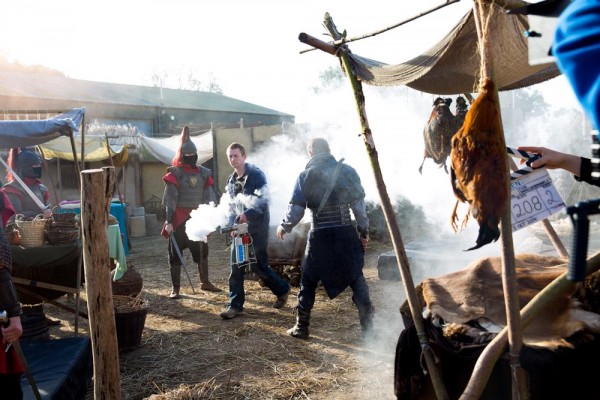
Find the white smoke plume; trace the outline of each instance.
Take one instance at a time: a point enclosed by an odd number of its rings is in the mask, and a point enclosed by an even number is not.
[[[226,200],[229,197],[226,193],[222,198],[218,206],[212,202],[209,204],[202,204],[190,214],[191,218],[186,222],[186,233],[191,240],[207,242],[209,234],[217,229],[226,225],[228,221],[230,206]]]
[[[233,214],[239,214],[244,206],[248,208],[260,208],[264,203],[268,203],[270,198],[269,186],[265,185],[261,188],[256,190],[253,195],[249,195],[239,194],[233,199],[226,193],[222,196],[218,206],[211,202],[209,205],[202,204],[190,214],[191,218],[187,221],[186,228],[186,233],[191,240],[207,242],[209,234],[214,231],[229,224],[229,216]]]

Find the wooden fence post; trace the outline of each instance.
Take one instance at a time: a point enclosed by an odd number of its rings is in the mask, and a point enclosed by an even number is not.
[[[81,223],[83,246],[83,254],[90,333],[93,357],[94,399],[121,399],[120,386],[119,357],[112,293],[107,233],[108,212],[114,186],[115,173],[113,166],[101,169],[85,170],[81,172]]]

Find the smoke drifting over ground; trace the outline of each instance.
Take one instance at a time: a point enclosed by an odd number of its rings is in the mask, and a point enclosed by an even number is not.
[[[367,113],[385,183],[385,190],[393,204],[402,197],[422,209],[426,219],[422,224],[431,224],[435,229],[435,235],[419,242],[405,243],[414,285],[425,278],[440,275],[465,267],[470,262],[483,256],[500,256],[500,241],[471,252],[462,251],[473,244],[479,227],[473,218],[465,230],[457,234],[451,230],[450,216],[456,200],[452,191],[449,176],[430,159],[426,159],[421,176],[418,171],[422,160],[424,146],[422,132],[436,96],[417,92],[407,88],[384,88],[364,87]],[[379,204],[379,195],[370,161],[361,136],[361,129],[352,92],[346,85],[315,96],[307,96],[303,114],[309,116],[310,123],[300,124],[288,133],[276,137],[269,143],[248,154],[247,161],[256,165],[266,173],[271,196],[271,225],[276,225],[284,216],[296,178],[309,160],[306,150],[306,142],[313,137],[325,137],[329,142],[332,153],[336,159],[342,158],[357,170],[365,188],[367,200]],[[501,95],[502,116],[507,146],[514,147],[525,145],[540,145],[589,157],[590,140],[585,122],[578,110],[533,109],[530,89]],[[372,368],[375,359],[382,372],[381,384],[391,386],[393,379],[394,347],[403,326],[398,309],[407,297],[401,281],[380,281],[374,283],[379,287],[372,299],[375,305],[375,339],[369,342],[361,354],[364,368]],[[568,199],[572,194],[573,184],[582,186],[567,174],[549,171],[567,204],[574,204]],[[526,228],[513,234],[516,253],[537,251],[543,247],[538,242],[532,246],[529,241],[531,234]],[[467,205],[460,205],[459,217],[463,217],[467,211]],[[400,225],[403,237],[410,236],[406,226]],[[211,223],[221,225],[220,220],[216,219]],[[455,100],[450,108],[454,113]]]

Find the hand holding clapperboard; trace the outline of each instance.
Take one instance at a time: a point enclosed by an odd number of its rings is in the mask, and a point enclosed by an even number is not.
[[[527,160],[527,166],[523,168],[511,173],[511,223],[513,232],[542,220],[560,211],[565,208],[565,204],[560,195],[554,186],[546,168],[542,167],[534,169],[528,165],[539,156],[535,154],[507,147],[507,151],[509,155],[522,159]]]

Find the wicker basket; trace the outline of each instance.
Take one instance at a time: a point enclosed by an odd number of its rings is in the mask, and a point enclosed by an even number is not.
[[[141,300],[140,295],[135,297],[114,295],[113,300],[118,346],[120,352],[126,352],[134,350],[140,346],[142,333],[144,328],[147,312],[147,302]]]
[[[37,215],[33,220],[26,220],[22,214],[18,214],[15,218],[15,222],[21,237],[21,245],[25,247],[32,247],[41,246],[44,244],[45,236],[45,228],[47,220],[43,218],[42,214]]]
[[[52,208],[53,213],[51,219],[56,222],[74,222],[76,218],[77,213],[65,212],[57,212],[55,211],[59,208],[57,207]]]
[[[127,270],[119,280],[115,281],[111,281],[112,287],[112,291],[113,295],[128,296],[138,296],[141,292],[143,288],[143,278],[130,262],[128,262]],[[114,275],[114,269],[111,274]]]
[[[69,244],[74,243],[78,241],[80,236],[79,228],[75,227],[76,228],[52,229],[46,229],[46,236],[50,244],[58,245],[63,244]]]

